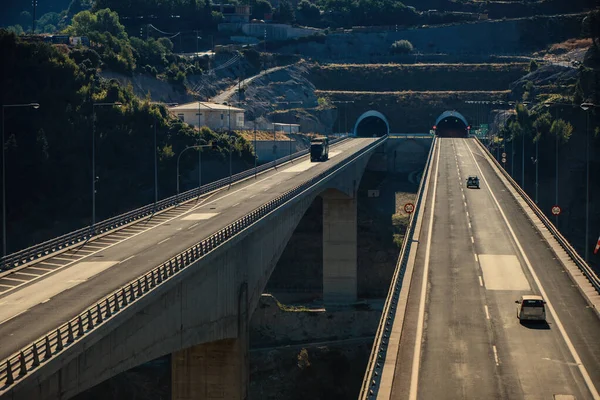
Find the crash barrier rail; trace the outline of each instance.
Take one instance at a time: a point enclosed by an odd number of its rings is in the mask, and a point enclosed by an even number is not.
[[[360,393],[359,400],[375,399],[379,390],[390,334],[395,318],[395,314],[399,296],[401,290],[411,248],[416,221],[422,209],[423,195],[425,186],[429,178],[431,161],[432,161],[437,139],[434,137],[429,153],[422,178],[418,189],[414,212],[411,214],[394,274],[390,286],[375,338],[373,346],[367,366]]]
[[[6,384],[0,390],[5,390],[19,379],[57,355],[133,303],[140,299],[187,267],[191,265],[237,234],[323,179],[345,167],[387,140],[385,136],[375,141],[340,163],[286,192],[275,199],[255,209],[246,215],[131,282],[105,297],[66,323],[22,349],[0,363],[0,380]]]
[[[254,175],[275,167],[280,164],[299,158],[309,153],[309,148],[259,166],[256,170],[253,168],[223,179],[184,192],[145,206],[108,219],[100,222],[91,227],[85,227],[69,233],[5,256],[0,259],[0,272],[12,269],[59,251],[71,246],[88,241],[93,237],[121,227],[135,221],[152,215],[181,203],[240,181]],[[343,137],[331,140],[331,144],[339,143],[348,137]]]
[[[586,262],[563,236],[551,221],[546,216],[543,212],[494,157],[488,149],[476,137],[476,141],[481,148],[485,151],[488,156],[495,164],[513,187],[521,196],[545,226],[552,234],[585,276],[599,294],[600,294],[600,279],[597,275]]]

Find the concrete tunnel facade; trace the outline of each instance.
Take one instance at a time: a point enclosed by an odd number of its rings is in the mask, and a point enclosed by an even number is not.
[[[469,123],[463,115],[453,109],[442,113],[437,119],[435,123],[434,128],[438,137],[468,137],[468,131]]]
[[[390,126],[388,120],[381,112],[374,110],[370,110],[363,113],[357,120],[354,126],[353,133],[354,137],[379,137],[384,136],[390,133]]]

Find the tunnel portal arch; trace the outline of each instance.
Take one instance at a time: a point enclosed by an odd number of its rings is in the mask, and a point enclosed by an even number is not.
[[[381,113],[375,110],[370,110],[363,113],[356,121],[353,131],[353,135],[356,137],[373,137],[374,135],[378,137],[386,135],[390,133],[390,127],[387,118]]]
[[[444,111],[437,119],[435,123],[436,131],[437,136],[444,137],[468,137],[468,130],[469,124],[467,120],[463,115],[456,111]]]

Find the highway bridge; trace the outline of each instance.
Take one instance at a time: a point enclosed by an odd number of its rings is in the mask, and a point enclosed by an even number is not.
[[[0,390],[0,399],[67,399],[121,372],[166,354],[172,354],[172,399],[247,398],[247,329],[249,317],[263,291],[268,279],[296,226],[316,196],[323,197],[324,248],[323,297],[326,304],[348,304],[356,301],[356,193],[364,170],[372,154],[389,139],[385,135],[377,138],[345,138],[331,146],[329,162],[311,163],[305,152],[286,162],[268,166],[261,174],[246,173],[246,177],[230,185],[195,196],[187,201],[105,231],[78,242],[43,247],[12,259],[13,268],[0,274],[0,379],[4,386]]]
[[[418,196],[417,208],[412,217],[388,296],[361,391],[360,399],[571,399],[600,399],[600,280],[537,207],[508,175],[479,141],[473,138],[437,138],[432,147]],[[521,323],[517,316],[515,300],[525,294],[539,294],[546,300],[547,323]],[[481,189],[466,189],[465,182],[468,175],[479,175],[481,182]]]

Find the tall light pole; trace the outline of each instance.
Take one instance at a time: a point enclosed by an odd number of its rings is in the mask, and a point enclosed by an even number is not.
[[[586,112],[586,209],[585,218],[586,222],[585,231],[585,249],[584,258],[586,262],[588,262],[589,256],[589,244],[588,240],[589,234],[589,166],[590,162],[589,157],[589,109],[595,107],[595,104],[584,102],[586,103],[581,104],[581,108]]]
[[[206,145],[201,145],[189,146],[180,152],[178,158],[177,157],[176,176],[177,199],[179,201],[178,197],[180,192],[180,175],[179,171],[180,159],[184,152],[190,149],[199,149],[199,186],[199,190],[201,186],[201,158],[202,148],[213,147],[213,143]]]
[[[514,139],[511,134],[511,177],[514,177],[514,160],[515,156],[514,143]],[[516,103],[512,101],[508,103],[511,107],[511,108],[516,105]]]
[[[292,147],[292,136],[291,138],[292,130],[292,124],[290,121],[289,126],[289,141],[290,159],[291,161]],[[293,104],[303,104],[303,101],[278,101],[275,103],[280,104],[288,104],[286,105]]]
[[[92,220],[91,229],[93,234],[96,219],[96,183],[97,179],[95,171],[95,112],[95,108],[101,106],[120,106],[123,104],[119,102],[113,102],[111,103],[93,103],[92,106],[93,111],[92,114],[92,177]]]
[[[2,207],[3,235],[3,256],[7,256],[7,245],[6,212],[6,176],[5,172],[6,166],[5,157],[6,159],[5,150],[5,108],[10,108],[25,107],[37,109],[41,106],[37,103],[29,103],[25,104],[12,104],[2,105],[2,143],[1,141],[2,147]]]
[[[558,198],[559,176],[559,138],[558,134],[555,134],[555,191],[555,205],[558,205]],[[544,107],[549,108],[555,105],[555,103],[549,101],[544,103]],[[555,226],[558,230],[558,215],[555,215]],[[556,116],[555,119],[556,122]]]
[[[344,129],[345,133],[349,133],[347,131],[347,104],[350,104],[355,102],[353,101],[345,101],[340,100],[336,101],[331,101],[332,104],[345,104],[344,109]],[[338,130],[342,130],[340,128],[341,119],[338,115]]]
[[[157,140],[157,117],[155,112],[154,117],[154,147],[153,151],[154,165],[154,206],[156,207],[158,200],[158,159],[157,155],[158,151]],[[157,105],[171,106],[175,106],[179,103],[170,103],[152,102],[148,103],[150,104]]]

